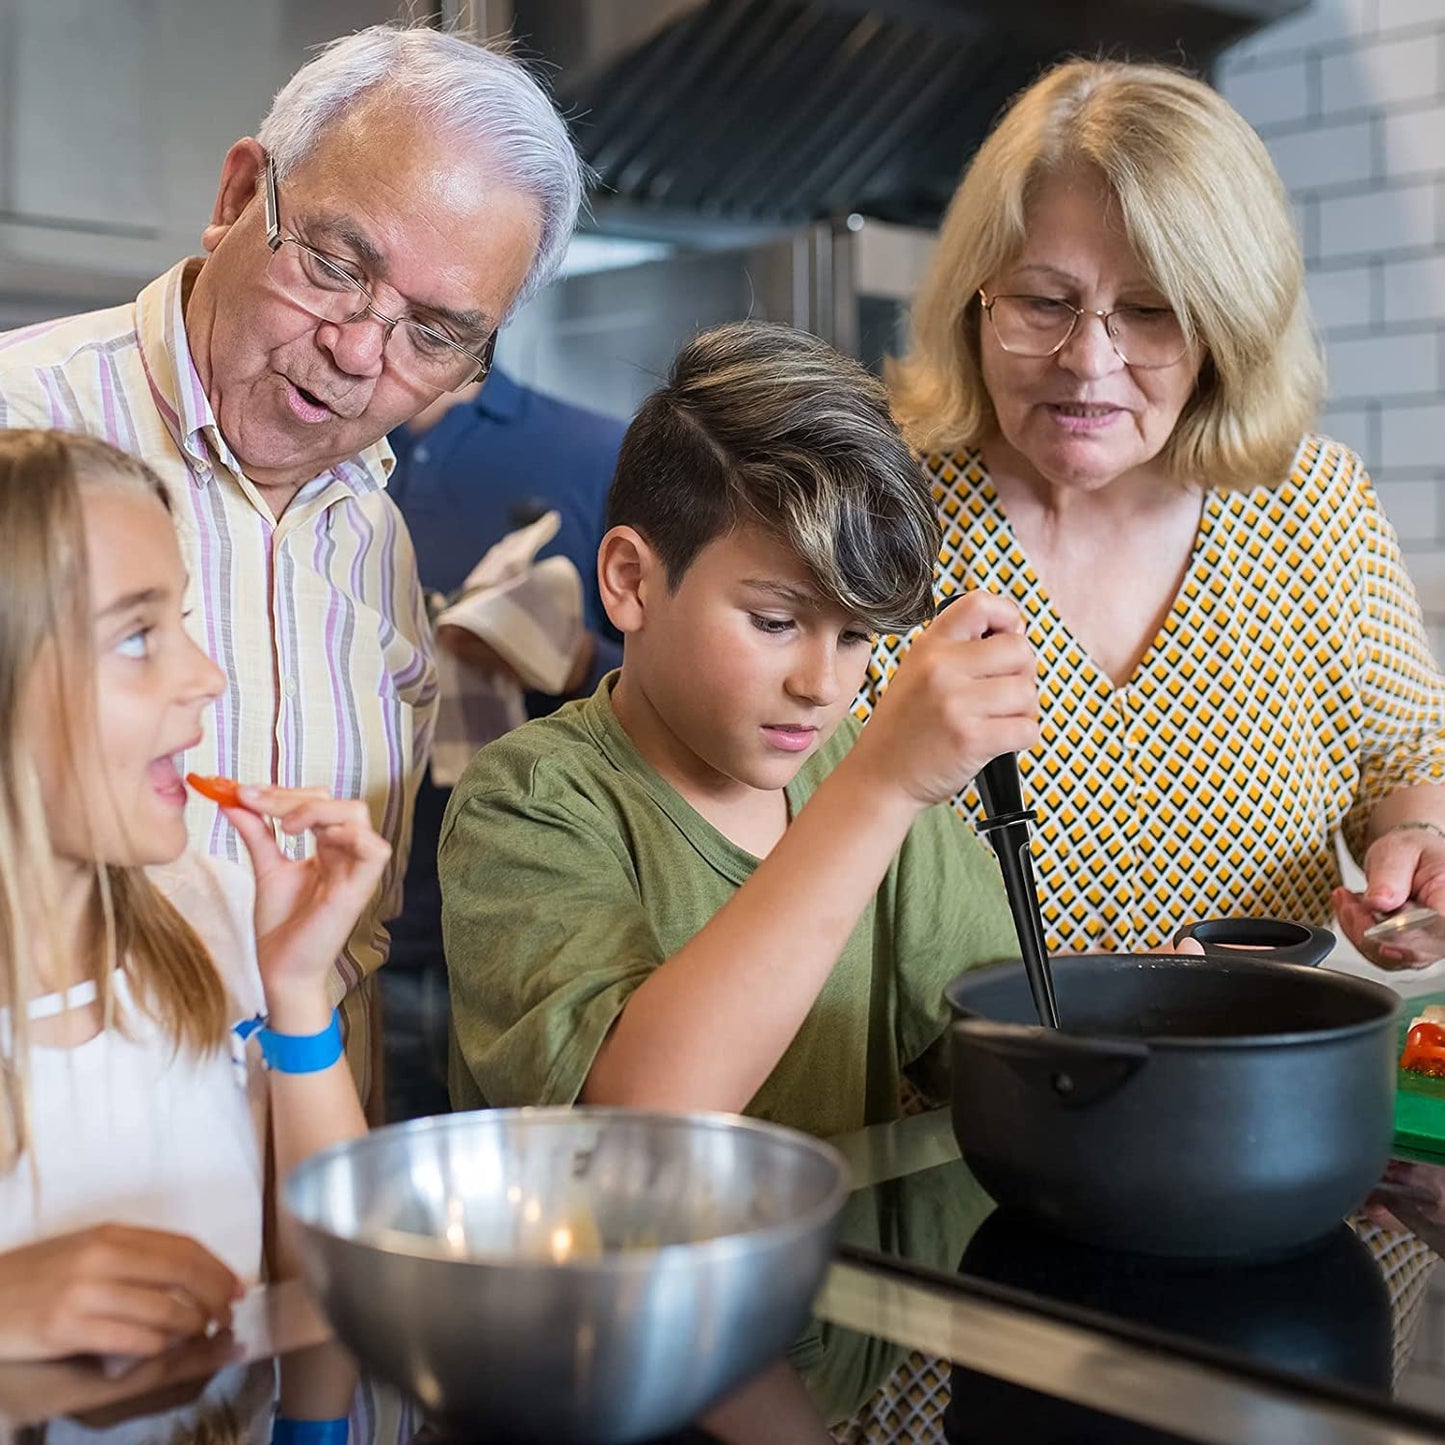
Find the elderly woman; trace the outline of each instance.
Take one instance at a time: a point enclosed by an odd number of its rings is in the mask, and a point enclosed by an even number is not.
[[[1445,681],[1431,656],[1415,592],[1361,462],[1346,446],[1308,433],[1323,381],[1303,288],[1303,264],[1284,190],[1257,135],[1212,89],[1178,72],[1154,66],[1075,61],[1054,69],[1017,100],[977,155],[950,206],[931,271],[916,301],[911,351],[891,373],[898,413],[930,472],[945,527],[940,592],[987,586],[1018,600],[1040,658],[1044,742],[1019,763],[1042,829],[1038,876],[1050,949],[1070,951],[1158,947],[1181,918],[1253,914],[1325,923],[1333,904],[1350,939],[1387,967],[1407,961],[1403,951],[1372,948],[1361,937],[1378,913],[1415,901],[1445,910]],[[1364,895],[1339,889],[1336,830],[1365,867]],[[880,643],[870,686],[883,687],[903,644],[894,637]]]

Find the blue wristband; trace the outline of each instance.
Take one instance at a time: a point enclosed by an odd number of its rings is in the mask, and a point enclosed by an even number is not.
[[[348,1419],[344,1417],[324,1420],[299,1420],[279,1416],[274,1420],[271,1440],[273,1445],[345,1445],[348,1440]]]
[[[316,1072],[329,1068],[341,1058],[344,1053],[339,1013],[334,1009],[330,1024],[318,1034],[298,1035],[275,1032],[268,1027],[261,1027],[258,1035],[263,1057],[268,1067],[277,1072],[296,1074]]]

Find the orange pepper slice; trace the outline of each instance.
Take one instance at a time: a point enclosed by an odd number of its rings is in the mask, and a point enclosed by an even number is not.
[[[190,787],[203,796],[224,807],[237,807],[242,806],[239,796],[239,785],[235,780],[222,776],[214,775],[210,776],[188,773],[185,780]]]
[[[1402,1069],[1438,1077],[1445,1076],[1445,1027],[1427,1022],[1421,1022],[1410,1028],[1399,1064]]]

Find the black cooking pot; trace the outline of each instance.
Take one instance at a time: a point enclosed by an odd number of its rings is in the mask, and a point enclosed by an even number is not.
[[[977,1179],[994,1198],[1046,1228],[1087,1244],[1171,1257],[1215,1258],[1282,1254],[1319,1240],[1363,1199],[1387,1163],[1393,1132],[1396,994],[1377,983],[1312,967],[1335,943],[1328,931],[1268,920],[1226,920],[1180,930],[1199,938],[1207,956],[1100,954],[1055,957],[1051,963],[1062,1029],[1041,1029],[1022,964],[976,971],[953,980],[945,994],[957,1019],[951,1036],[953,1128],[961,1150]],[[1273,944],[1273,948],[1240,953],[1239,945]]]

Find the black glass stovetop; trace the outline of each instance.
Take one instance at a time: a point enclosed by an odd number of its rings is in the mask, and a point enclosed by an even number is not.
[[[1167,1355],[1257,1377],[1294,1382],[1306,1391],[1411,1415],[1423,1438],[1445,1438],[1445,1291],[1435,1300],[1428,1285],[1438,1257],[1421,1238],[1354,1218],[1304,1250],[1284,1258],[1226,1264],[1167,1261],[1075,1245],[996,1209],[952,1148],[946,1117],[906,1121],[868,1155],[849,1158],[860,1187],[848,1198],[841,1225],[839,1258],[882,1277],[921,1281],[953,1301],[996,1300],[1051,1320],[1081,1324],[1100,1339],[1124,1339]],[[1180,1439],[1055,1399],[970,1367],[966,1361],[942,1361],[931,1386],[939,1437],[957,1445],[1104,1441],[1117,1445]],[[843,1326],[832,1316],[811,1325],[791,1356],[817,1404],[821,1423],[845,1418],[886,1380],[909,1350],[890,1338]],[[350,1407],[349,1445],[452,1445],[469,1440],[508,1445],[483,1431],[443,1430],[387,1386],[358,1373]],[[237,1438],[267,1440],[277,1376],[298,1356],[281,1354],[278,1371],[267,1358],[251,1363],[244,1411],[260,1430]],[[112,1411],[116,1442],[147,1439],[143,1402]],[[647,1445],[718,1445],[697,1425]],[[166,1440],[179,1439],[175,1399],[162,1399]],[[90,1419],[83,1437],[89,1443],[109,1438],[109,1431]],[[213,1398],[179,1411],[184,1420],[216,1405]],[[35,1439],[67,1440],[62,1427]],[[210,1398],[225,1391],[213,1381]]]

